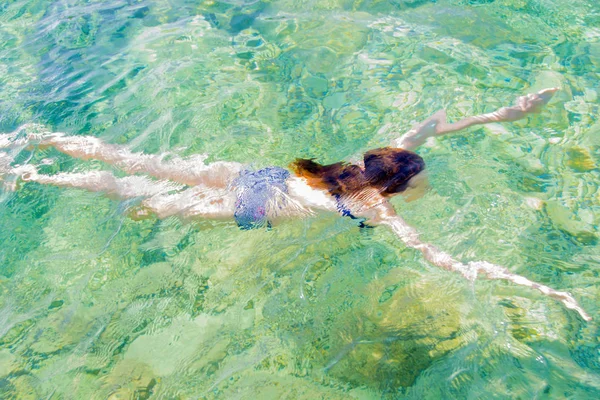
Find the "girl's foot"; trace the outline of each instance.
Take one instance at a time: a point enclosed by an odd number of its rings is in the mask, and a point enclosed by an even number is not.
[[[12,163],[13,159],[9,154],[4,152],[0,152],[0,181],[2,181],[3,177],[11,170],[11,166],[10,164]]]

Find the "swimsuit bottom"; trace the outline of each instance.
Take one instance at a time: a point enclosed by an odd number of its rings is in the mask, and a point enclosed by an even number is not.
[[[264,227],[270,227],[271,223],[269,220],[270,202],[281,193],[287,193],[287,188],[286,181],[290,176],[290,172],[280,167],[269,167],[257,171],[243,170],[233,183],[235,188],[237,197],[235,205],[234,218],[238,226],[242,229],[250,229]]]

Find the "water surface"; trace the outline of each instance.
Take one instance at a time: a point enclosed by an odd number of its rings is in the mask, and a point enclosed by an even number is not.
[[[26,184],[16,192],[0,191],[0,397],[21,399],[192,398],[222,399],[537,398],[595,399],[600,397],[599,296],[599,201],[600,124],[597,120],[600,64],[600,5],[595,0],[320,0],[224,1],[154,0],[13,0],[0,3],[0,133],[33,122],[74,135],[92,135],[148,153],[209,154],[209,160],[235,160],[257,167],[287,164],[298,156],[331,163],[381,145],[443,107],[452,119],[493,110],[525,93],[556,85],[563,88],[543,113],[516,123],[473,129],[439,140],[419,151],[427,162],[432,187],[425,197],[413,203],[394,202],[400,213],[423,233],[423,237],[464,261],[484,259],[560,290],[570,291],[595,320],[587,324],[556,301],[507,283],[480,280],[474,283],[425,263],[418,252],[406,248],[386,229],[360,230],[353,220],[327,215],[286,223],[271,230],[240,231],[233,223],[200,221],[191,223],[175,219],[134,221],[125,217],[126,204],[87,192]],[[44,172],[111,169],[102,163],[77,161],[51,150],[24,151],[17,155],[17,163],[54,159]]]

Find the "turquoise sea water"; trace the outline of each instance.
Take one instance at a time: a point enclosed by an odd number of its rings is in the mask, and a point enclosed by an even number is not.
[[[422,199],[410,203],[394,202],[400,213],[430,241],[462,260],[485,260],[507,266],[515,273],[572,293],[595,320],[587,323],[552,299],[508,283],[479,280],[474,283],[430,265],[382,227],[361,232],[353,220],[327,215],[285,223],[271,230],[240,231],[233,223],[170,219],[135,221],[125,218],[123,203],[83,191],[25,184],[17,192],[0,191],[0,398],[5,399],[283,399],[449,399],[600,399],[599,223],[600,125],[598,121],[600,61],[600,3],[594,0],[275,0],[269,1],[109,0],[5,0],[0,3],[0,132],[11,132],[24,123],[36,122],[73,135],[92,135],[148,153],[210,154],[209,160],[234,160],[257,166],[285,166],[299,155],[330,163],[381,145],[443,107],[452,119],[493,110],[523,94],[554,85],[563,88],[543,113],[513,124],[470,129],[418,150],[429,166],[431,189]],[[15,161],[37,163],[47,157],[55,160],[43,172],[111,169],[102,163],[73,160],[52,150],[24,150]]]

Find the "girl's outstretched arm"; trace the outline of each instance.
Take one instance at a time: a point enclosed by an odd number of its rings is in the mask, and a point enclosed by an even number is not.
[[[408,246],[420,251],[429,262],[447,270],[459,273],[469,280],[474,281],[480,274],[489,279],[497,279],[506,280],[519,285],[536,289],[546,296],[551,297],[563,303],[565,307],[577,311],[584,320],[589,322],[592,318],[569,293],[555,290],[547,286],[532,281],[522,276],[512,273],[504,267],[483,261],[470,262],[466,264],[457,261],[449,254],[430,244],[422,242],[416,229],[407,224],[395,211],[391,205],[387,202],[375,207],[376,217],[369,222],[390,227],[393,232]]]
[[[503,107],[491,113],[468,117],[454,123],[448,123],[445,110],[441,110],[437,112],[425,121],[417,125],[402,136],[392,142],[392,146],[402,148],[408,150],[413,150],[422,144],[430,137],[439,136],[466,128],[474,125],[485,124],[495,122],[512,122],[523,118],[530,113],[538,113],[541,109],[552,97],[559,88],[548,88],[542,90],[537,93],[519,97],[515,105],[510,107]]]

